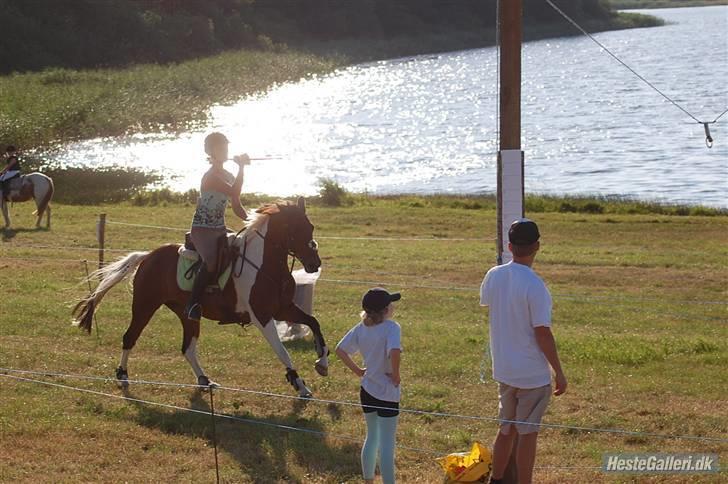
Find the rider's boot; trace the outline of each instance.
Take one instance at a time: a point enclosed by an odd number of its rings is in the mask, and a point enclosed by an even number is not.
[[[198,270],[194,280],[190,298],[187,306],[185,310],[186,317],[190,320],[195,321],[200,321],[202,314],[202,310],[201,301],[204,291],[207,286],[211,276],[207,269],[205,264],[203,263]]]

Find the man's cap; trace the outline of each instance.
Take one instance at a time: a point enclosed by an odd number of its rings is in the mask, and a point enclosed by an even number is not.
[[[508,235],[510,243],[514,245],[530,245],[538,241],[540,237],[540,235],[537,224],[533,221],[527,218],[523,218],[514,221],[511,225],[509,229]]]
[[[387,307],[390,303],[401,299],[401,293],[390,293],[384,289],[379,287],[375,287],[367,291],[362,300],[362,308],[368,312],[377,312],[382,310]]]

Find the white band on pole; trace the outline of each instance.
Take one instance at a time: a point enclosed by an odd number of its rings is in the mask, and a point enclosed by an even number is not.
[[[500,219],[498,225],[500,229],[499,238],[499,263],[504,264],[512,260],[512,255],[508,248],[508,230],[512,222],[524,216],[524,161],[523,150],[502,150],[499,154],[500,169],[499,173],[501,178],[500,205],[498,212]]]

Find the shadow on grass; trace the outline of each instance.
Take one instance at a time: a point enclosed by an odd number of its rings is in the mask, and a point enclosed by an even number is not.
[[[262,418],[241,410],[224,414],[234,418],[215,417],[215,430],[218,452],[227,454],[237,461],[241,470],[257,482],[305,482],[305,480],[292,476],[291,464],[306,469],[307,473],[344,475],[352,477],[360,472],[359,455],[360,447],[358,443],[348,442],[336,447],[329,445],[322,434],[327,432],[323,423],[318,419],[302,418],[298,415],[308,402],[297,400],[292,402],[288,415]],[[210,468],[214,470],[213,431],[211,416],[203,414],[151,406],[129,400],[137,410],[136,421],[141,425],[173,435],[183,435],[206,440],[206,450],[210,455]],[[210,413],[210,394],[196,389],[190,392],[190,409]],[[230,480],[221,468],[221,481]],[[136,398],[127,390],[123,394],[129,398]]]
[[[13,239],[18,233],[31,232],[47,232],[50,230],[45,227],[40,227],[36,228],[35,227],[31,228],[2,228],[2,241],[7,242]]]

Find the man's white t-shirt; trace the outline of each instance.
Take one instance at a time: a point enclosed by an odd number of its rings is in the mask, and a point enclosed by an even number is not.
[[[494,267],[488,271],[481,286],[480,305],[489,307],[490,331],[490,345],[493,367],[493,378],[497,381],[514,387],[526,389],[539,387],[550,384],[551,376],[549,364],[536,341],[534,328],[540,326],[551,327],[552,298],[542,279],[528,266],[512,262]]]
[[[390,353],[392,349],[401,349],[401,328],[397,322],[390,320],[386,320],[381,323],[373,326],[368,326],[361,322],[350,330],[336,346],[351,355],[358,352],[362,355],[366,371],[361,381],[361,386],[371,395],[380,400],[391,402],[400,402],[400,387],[394,385],[387,374],[392,372]]]

